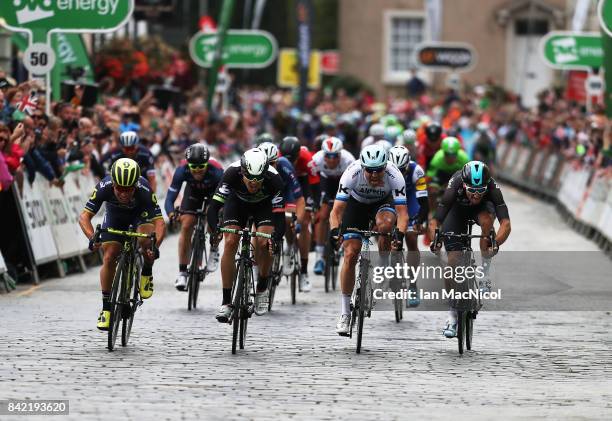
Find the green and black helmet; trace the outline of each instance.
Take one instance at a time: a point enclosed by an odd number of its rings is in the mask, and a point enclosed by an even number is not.
[[[140,168],[136,161],[129,158],[120,158],[112,164],[110,171],[113,184],[123,187],[131,187],[135,185],[140,177],[141,173]]]

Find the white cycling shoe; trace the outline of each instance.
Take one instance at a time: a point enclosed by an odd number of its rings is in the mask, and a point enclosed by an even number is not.
[[[215,317],[218,322],[223,323],[228,323],[232,313],[233,309],[231,305],[227,304],[221,306],[217,313]]]
[[[287,246],[287,248],[283,250],[282,259],[282,269],[283,275],[288,276],[292,274],[294,269],[294,265],[291,256],[289,248]]]
[[[311,290],[311,284],[308,278],[308,275],[306,274],[301,273],[299,276],[299,288],[300,292],[310,292]]]
[[[341,336],[347,336],[349,335],[350,327],[350,315],[346,314],[342,314],[344,315],[341,315],[337,323],[336,328],[336,333],[337,333]]]
[[[443,330],[443,335],[447,338],[455,338],[457,335],[457,321],[455,320],[447,319],[445,328]]]
[[[219,263],[219,252],[218,248],[214,248],[216,249],[211,249],[210,254],[208,257],[206,264],[206,271],[209,272],[214,272],[218,269]]]
[[[187,289],[188,278],[188,274],[185,272],[180,272],[175,281],[175,288],[180,291],[186,291]]]

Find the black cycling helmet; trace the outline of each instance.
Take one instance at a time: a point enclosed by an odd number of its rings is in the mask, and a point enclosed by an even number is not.
[[[269,133],[265,132],[260,134],[255,138],[255,145],[259,145],[266,142],[275,143],[273,136]]]
[[[442,134],[442,130],[441,126],[437,123],[435,122],[431,122],[426,126],[425,131],[426,136],[429,141],[433,141],[434,142],[440,140]]]
[[[286,136],[282,141],[279,148],[279,152],[290,161],[292,162],[296,160],[299,154],[300,150],[300,143],[297,137],[291,136]]]
[[[486,187],[490,180],[490,172],[488,166],[484,163],[480,161],[470,161],[463,166],[462,173],[462,179],[464,183],[468,186],[473,187]]]
[[[327,135],[329,134],[322,134],[315,137],[314,142],[314,146],[313,144],[314,150],[320,150],[324,140],[331,136]]]
[[[195,164],[203,164],[208,162],[210,155],[209,151],[206,145],[200,143],[196,143],[188,147],[185,154],[186,159],[188,163]]]

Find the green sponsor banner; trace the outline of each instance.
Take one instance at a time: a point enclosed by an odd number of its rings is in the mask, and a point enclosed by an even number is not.
[[[563,70],[578,69],[599,68],[603,65],[604,55],[601,36],[597,33],[578,33],[558,31],[554,31],[547,34],[541,41],[541,52],[544,60],[549,66]]]
[[[134,0],[1,0],[0,5],[0,15],[4,20],[3,25],[10,29],[17,31],[47,32],[52,31],[64,32],[71,31],[95,32],[112,30],[123,25],[130,18],[134,5]]]
[[[79,80],[83,80],[90,83],[94,81],[93,69],[80,34],[68,33],[54,33],[51,38],[52,47],[56,55],[56,63],[51,73],[53,100],[58,101],[61,96],[61,82],[72,79],[71,75],[67,72],[81,67],[85,72]]]
[[[266,67],[272,63],[276,57],[278,49],[275,38],[268,32],[256,30],[229,30],[226,35],[221,59],[224,66],[231,68],[261,68]],[[194,35],[190,43],[190,54],[193,61],[200,66],[205,67],[212,67],[218,38],[218,33],[200,33]]]

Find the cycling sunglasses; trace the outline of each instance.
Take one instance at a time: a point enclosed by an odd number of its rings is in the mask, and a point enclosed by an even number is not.
[[[244,177],[248,180],[254,182],[261,182],[264,180],[264,176],[263,175],[255,176],[248,174],[243,174]]]
[[[334,159],[338,158],[341,155],[338,153],[326,153],[324,154],[325,158]]]
[[[486,192],[487,191],[487,187],[486,186],[482,187],[474,187],[468,186],[466,185],[465,187],[466,191],[472,194],[484,195]]]
[[[208,164],[209,163],[197,164],[188,163],[188,166],[190,170],[203,170],[207,168]]]
[[[135,190],[135,186],[128,187],[116,185],[115,183],[114,187],[118,192],[123,193],[130,193],[134,191]]]
[[[369,173],[371,173],[370,174],[383,172],[386,168],[386,164],[385,166],[383,166],[375,168],[367,168],[366,166],[365,171]]]

